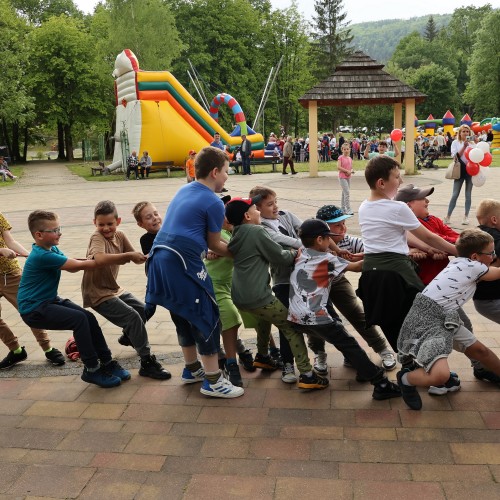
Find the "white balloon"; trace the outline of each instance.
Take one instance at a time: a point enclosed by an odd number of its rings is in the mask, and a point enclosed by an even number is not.
[[[480,173],[481,173],[487,177],[489,173],[490,167],[486,166],[480,166]]]
[[[482,141],[478,143],[476,147],[479,149],[480,149],[484,152],[482,153],[490,152],[490,146],[488,142],[486,142]]]
[[[472,184],[476,187],[480,187],[484,185],[486,181],[486,176],[485,174],[481,169],[478,174],[472,177]]]
[[[476,163],[480,163],[484,158],[484,152],[480,149],[476,147],[469,152],[469,160],[472,162]]]

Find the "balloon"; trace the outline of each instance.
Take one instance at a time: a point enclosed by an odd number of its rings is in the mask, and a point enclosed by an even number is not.
[[[477,148],[473,148],[469,153],[469,160],[474,163],[479,163],[483,160],[484,156],[484,152],[481,149]]]
[[[403,132],[399,129],[393,129],[390,135],[392,141],[397,142],[401,140],[403,136]]]
[[[473,148],[469,146],[469,147],[466,148],[464,152],[464,155],[467,160],[469,160],[469,154],[470,152]]]
[[[480,170],[486,177],[489,173],[490,168],[486,166],[482,166],[481,165]]]
[[[480,169],[480,165],[477,163],[476,163],[469,161],[466,166],[466,170],[469,175],[473,177],[474,176],[475,176],[479,173]]]
[[[477,144],[476,148],[480,149],[485,153],[489,153],[490,149],[490,146],[488,142],[487,142],[482,141]]]
[[[472,177],[472,184],[476,187],[480,187],[484,185],[486,181],[486,176],[481,170],[478,174]]]
[[[481,166],[486,167],[488,167],[492,162],[492,156],[490,152],[486,152],[485,151],[483,160],[479,162]]]

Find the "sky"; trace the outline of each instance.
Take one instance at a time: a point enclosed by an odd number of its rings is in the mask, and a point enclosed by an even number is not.
[[[387,19],[408,19],[412,17],[422,16],[432,14],[446,14],[451,13],[457,8],[464,6],[483,6],[488,3],[496,8],[500,8],[500,0],[440,0],[437,2],[422,0],[418,1],[414,0],[386,0],[376,3],[372,0],[344,0],[343,4],[349,21],[353,24],[363,22]],[[314,0],[297,0],[298,8],[307,18],[311,19],[314,13]],[[98,0],[74,0],[80,9],[87,13],[91,13]],[[291,5],[291,0],[270,0],[275,9],[282,9]]]

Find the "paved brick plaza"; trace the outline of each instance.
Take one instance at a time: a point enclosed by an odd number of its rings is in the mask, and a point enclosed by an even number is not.
[[[209,399],[199,394],[199,387],[180,385],[181,359],[174,329],[167,312],[160,308],[148,326],[153,351],[174,374],[170,381],[160,382],[137,376],[138,361],[132,350],[118,345],[118,328],[99,318],[114,355],[133,372],[132,380],[107,391],[80,381],[81,366],[68,362],[62,369],[49,367],[33,336],[10,305],[2,299],[2,316],[27,348],[29,360],[0,375],[0,499],[27,498],[207,499],[234,498],[283,499],[297,498],[328,499],[496,499],[500,498],[500,389],[474,379],[466,357],[453,353],[450,364],[461,377],[463,390],[443,397],[432,397],[421,391],[425,408],[420,412],[409,411],[401,399],[379,402],[371,400],[371,385],[355,383],[353,370],[342,367],[341,355],[329,347],[330,387],[322,392],[304,393],[281,382],[279,374],[243,373],[246,395],[233,401]],[[135,202],[150,199],[163,212],[184,179],[175,178],[106,183],[86,182],[54,162],[27,166],[23,179],[1,190],[1,210],[13,226],[14,237],[26,246],[32,244],[26,222],[29,211],[40,208],[58,211],[63,228],[60,249],[69,256],[83,258],[92,229],[93,206],[102,199],[111,199],[118,205],[123,229],[137,248],[141,233],[130,212]],[[280,173],[230,177],[226,185],[233,196],[246,195],[255,184],[266,184],[278,192],[279,205],[304,218],[313,216],[320,205],[340,202],[340,189],[334,172],[328,172],[313,180],[304,174],[284,177]],[[431,213],[444,217],[452,186],[441,169],[404,180],[422,186],[436,186],[430,202]],[[470,304],[465,307],[481,340],[500,354],[499,326],[480,316]],[[144,297],[145,283],[144,267],[128,264],[120,270],[120,283],[139,297]],[[486,197],[498,197],[500,169],[494,169],[484,187],[474,188],[472,216],[479,201]],[[81,274],[63,273],[59,294],[81,304],[80,286]],[[361,171],[352,179],[351,198],[355,212],[368,191]],[[459,231],[465,201],[462,192],[451,223]],[[51,332],[52,344],[62,350],[70,332]],[[351,234],[360,234],[356,215],[347,222]],[[242,330],[242,337],[254,347],[254,331]],[[358,277],[350,272],[349,279],[354,283]],[[2,344],[1,357],[7,353]]]

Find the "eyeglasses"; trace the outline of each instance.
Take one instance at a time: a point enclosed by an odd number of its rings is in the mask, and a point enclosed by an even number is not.
[[[51,233],[56,234],[62,234],[62,226],[60,226],[53,229],[47,230],[39,230],[39,232]]]
[[[482,255],[486,255],[491,257],[495,257],[496,256],[496,252],[494,251],[490,252],[477,252],[477,254]]]

